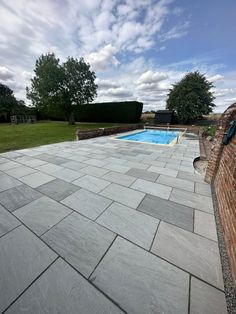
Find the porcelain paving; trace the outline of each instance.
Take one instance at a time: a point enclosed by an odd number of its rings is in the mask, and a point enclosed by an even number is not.
[[[103,180],[104,179],[108,181],[122,185],[128,187],[137,179],[133,177],[126,174],[116,173],[118,172],[112,172],[112,171],[103,176]]]
[[[42,193],[48,196],[57,201],[60,201],[78,190],[80,188],[79,187],[59,179],[55,179],[55,180],[49,182],[45,184],[38,187],[37,190]]]
[[[148,171],[155,172],[159,174],[161,174],[169,176],[176,177],[178,173],[178,171],[173,169],[159,167],[155,166],[152,166],[148,168]]]
[[[176,203],[154,196],[150,195],[146,195],[145,197],[137,209],[138,210],[158,219],[160,219],[170,223],[187,230],[193,231],[193,215],[194,209],[186,206],[180,205]]]
[[[80,172],[86,174],[98,177],[102,177],[103,176],[109,172],[109,170],[93,166],[89,166],[85,167],[81,169],[80,168]]]
[[[194,223],[194,232],[212,240],[217,241],[217,237],[215,220],[214,215],[206,213],[201,211],[195,210]]]
[[[21,224],[16,218],[0,205],[0,237],[1,237],[8,232],[15,228]]]
[[[113,201],[102,196],[83,189],[80,189],[80,190],[74,193],[61,201],[61,203],[62,203],[67,206],[93,220],[95,220],[112,202]]]
[[[140,314],[147,313],[188,314],[188,301],[189,275],[181,270],[127,241],[118,237],[115,241],[110,249],[92,275],[90,279],[94,284],[116,302],[128,313]]]
[[[86,175],[82,177],[74,181],[73,180],[73,184],[77,185],[82,188],[86,189],[92,192],[98,193],[107,187],[107,186],[111,183],[103,179],[88,175]]]
[[[134,177],[143,179],[149,181],[155,182],[159,175],[157,173],[145,170],[136,168],[131,168],[130,170],[126,172],[127,175],[134,176]]]
[[[20,182],[21,181],[26,184],[32,187],[32,188],[36,188],[41,185],[51,181],[55,179],[55,177],[53,177],[47,174],[39,172],[36,172],[34,173],[20,178]]]
[[[138,179],[131,185],[131,189],[132,188],[139,191],[156,196],[166,199],[168,199],[170,195],[172,188],[163,184],[155,183],[148,181],[140,179]]]
[[[224,293],[216,289],[193,277],[191,279],[191,287],[190,292],[191,290],[190,303],[190,314],[228,314],[226,306],[225,297]]]
[[[112,183],[100,193],[102,195],[115,201],[125,205],[129,207],[136,208],[139,204],[145,195],[144,193],[138,191],[113,183]]]
[[[100,292],[65,262],[61,259],[58,259],[22,296],[17,302],[12,305],[6,313],[11,314],[15,313],[19,314],[22,313],[32,313],[37,314],[42,313],[42,308],[44,313],[65,313],[76,314],[80,313],[99,314],[99,313],[106,314],[119,314],[124,312],[109,300]]]
[[[211,197],[212,193],[211,192],[211,186],[209,184],[196,182],[195,185],[195,191],[196,193]]]
[[[172,225],[164,222],[161,222],[156,235],[151,251],[155,254],[191,273],[197,277],[207,282],[220,289],[224,289],[222,277],[220,258],[217,243]]]
[[[6,309],[39,275],[54,261],[57,255],[51,250],[39,239],[23,226],[19,226],[1,238],[0,239],[0,280],[1,284],[0,287],[0,312]]]
[[[33,169],[29,167],[23,166],[19,166],[21,167],[18,167],[8,170],[5,171],[5,173],[15,178],[20,178],[26,175],[36,172],[38,170]]]
[[[14,187],[16,187],[22,184],[22,182],[21,182],[16,179],[9,176],[5,174],[4,174],[0,176],[0,192],[5,191]]]
[[[191,182],[187,180],[173,177],[166,175],[160,175],[156,181],[158,183],[170,186],[170,187],[174,187],[188,191],[193,192],[194,192],[194,182]]]
[[[70,183],[71,182],[85,175],[84,174],[84,173],[79,172],[71,169],[62,168],[62,169],[56,171],[51,174],[56,178],[61,179],[65,181]]]
[[[126,206],[122,205],[118,203],[112,203],[96,221],[100,224],[120,235],[125,238],[149,250],[157,228],[160,221]]]
[[[73,213],[42,236],[43,240],[59,254],[75,267],[80,273],[87,277],[90,275],[104,254],[111,244],[115,237],[115,234],[92,221],[76,213]]]
[[[38,235],[40,236],[66,216],[71,213],[70,209],[55,201],[51,199],[46,196],[44,196],[14,211],[14,215],[18,217],[22,222]]]

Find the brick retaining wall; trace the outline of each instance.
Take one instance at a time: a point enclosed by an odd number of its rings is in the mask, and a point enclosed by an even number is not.
[[[222,140],[229,126],[229,123],[236,118],[236,102],[226,110],[218,123],[218,128],[215,137],[206,173],[205,179],[208,183],[212,183],[215,188],[217,198],[222,229],[224,236],[227,251],[234,281],[236,288],[236,134],[228,145],[223,145]]]

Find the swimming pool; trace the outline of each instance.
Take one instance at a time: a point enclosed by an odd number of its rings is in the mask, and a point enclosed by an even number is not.
[[[176,142],[178,136],[179,136],[183,133],[181,132],[173,131],[157,130],[147,129],[149,130],[140,131],[126,135],[117,137],[118,139],[129,140],[127,141],[145,142],[155,144],[162,144],[166,145],[171,144]]]

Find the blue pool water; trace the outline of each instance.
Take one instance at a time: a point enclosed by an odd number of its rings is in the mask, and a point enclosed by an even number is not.
[[[170,131],[158,130],[147,130],[143,131],[124,136],[117,137],[120,139],[135,141],[140,142],[145,142],[159,144],[168,144],[172,142],[179,134],[179,132]]]

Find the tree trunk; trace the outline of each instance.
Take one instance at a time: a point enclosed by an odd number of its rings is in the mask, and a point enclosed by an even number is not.
[[[70,113],[68,121],[69,126],[70,125],[75,125],[75,121],[74,114],[72,113]]]

